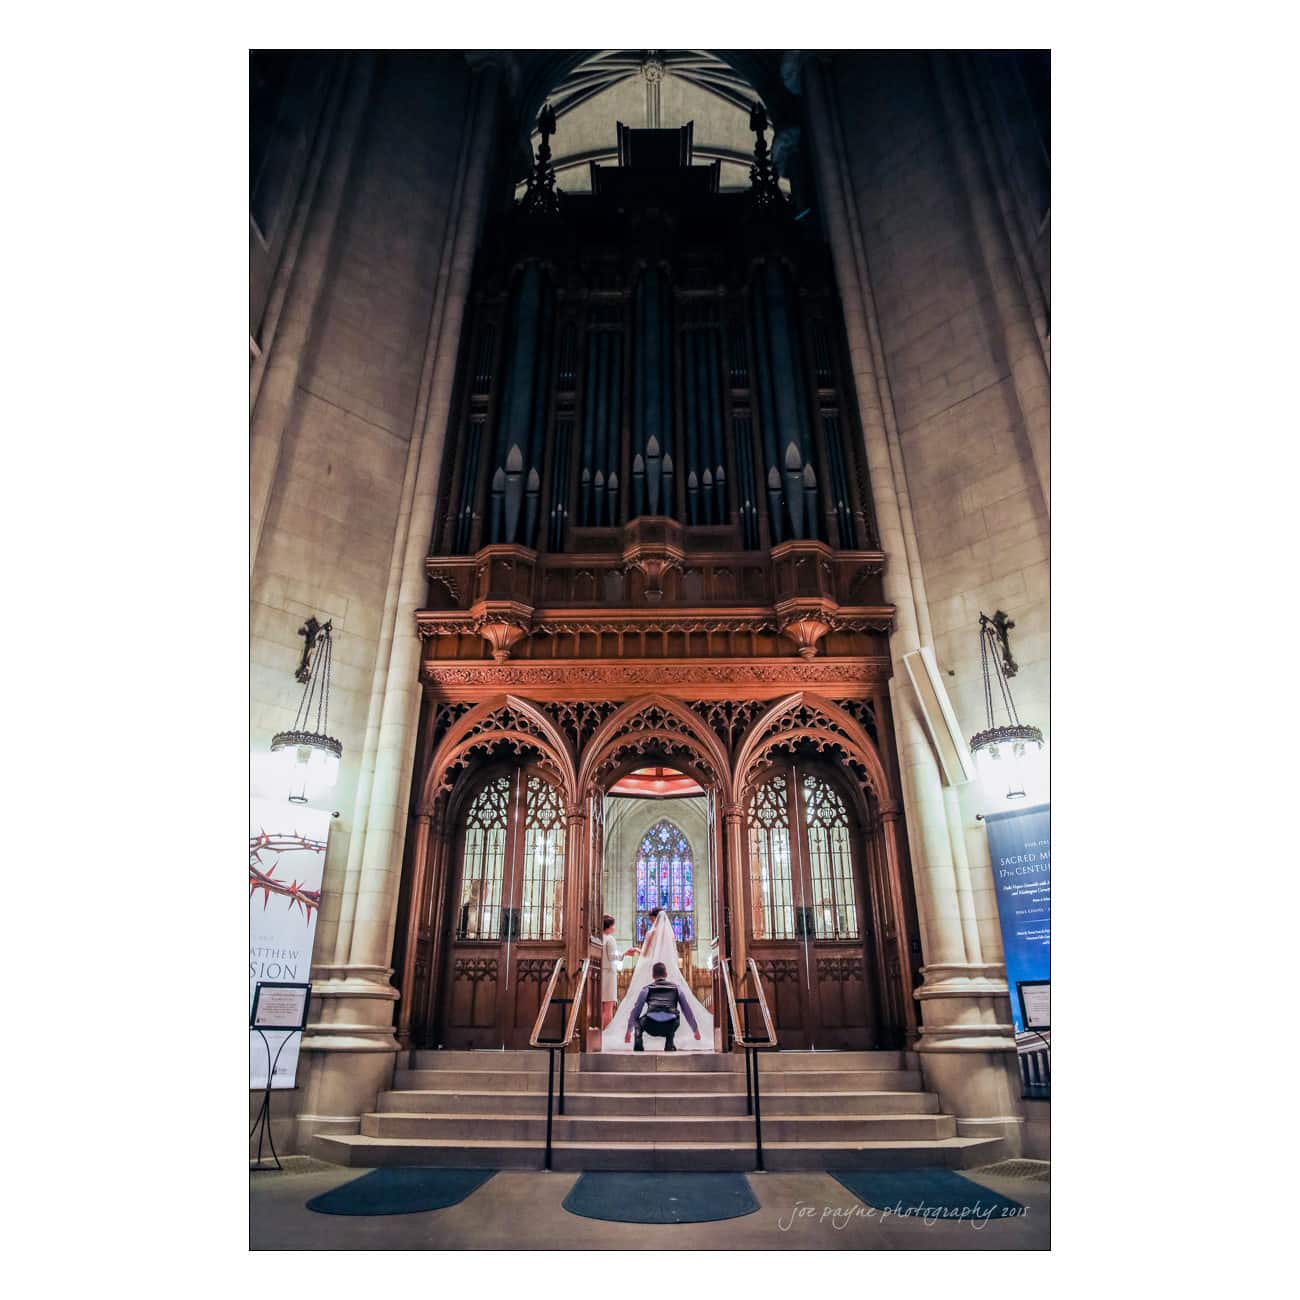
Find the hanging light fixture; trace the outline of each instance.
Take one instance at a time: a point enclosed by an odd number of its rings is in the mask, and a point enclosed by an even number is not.
[[[302,631],[310,639],[297,676],[304,684],[303,695],[291,730],[279,733],[272,738],[271,752],[281,757],[281,772],[290,802],[305,803],[328,792],[336,784],[342,751],[341,743],[327,734],[330,678],[332,666],[332,621],[316,628],[313,618]],[[315,642],[315,660],[308,666],[312,638]]]
[[[1024,799],[1032,782],[1034,762],[1043,749],[1043,734],[1039,728],[1020,722],[1007,678],[1015,673],[1015,665],[1006,646],[1006,629],[1011,625],[999,610],[993,619],[980,613],[981,661],[986,709],[987,727],[970,739],[970,748],[986,792],[999,806],[1004,802]],[[992,676],[996,678],[1007,719],[1007,725],[995,725]]]

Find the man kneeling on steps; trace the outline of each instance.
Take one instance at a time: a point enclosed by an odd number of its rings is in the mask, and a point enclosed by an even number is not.
[[[680,1024],[680,1013],[684,1014],[693,1031],[696,1041],[701,1037],[694,1015],[686,999],[682,998],[677,985],[667,980],[667,966],[662,962],[656,962],[652,969],[654,980],[642,990],[629,1017],[625,1043],[631,1039],[635,1028],[634,1052],[644,1051],[643,1034],[665,1038],[664,1051],[675,1051],[674,1036]]]

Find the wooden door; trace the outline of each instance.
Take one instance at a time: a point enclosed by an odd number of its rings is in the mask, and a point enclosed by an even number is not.
[[[551,970],[564,951],[565,822],[560,791],[531,767],[493,769],[465,802],[455,841],[449,914],[439,1043],[448,1048],[524,1048],[527,1043]],[[544,1029],[549,1033],[560,1030],[560,1010],[557,1006]]]
[[[866,928],[861,827],[842,791],[831,777],[814,766],[790,765],[777,768],[756,790],[748,809],[748,942],[759,971],[781,1045],[785,1049],[861,1049],[875,1046],[879,1020],[877,1001],[865,957]]]

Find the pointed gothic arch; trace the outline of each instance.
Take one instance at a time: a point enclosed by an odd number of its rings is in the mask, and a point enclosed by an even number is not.
[[[430,761],[419,798],[415,802],[417,815],[431,815],[441,798],[451,793],[475,754],[485,757],[506,747],[519,755],[531,750],[561,788],[567,807],[576,804],[578,787],[572,749],[559,728],[536,704],[513,694],[503,694],[481,703],[455,721],[438,743]]]
[[[643,765],[646,755],[659,753],[686,766],[702,786],[715,788],[724,804],[730,800],[732,787],[730,762],[717,736],[684,702],[658,693],[628,701],[599,726],[582,752],[576,787],[585,792],[606,789],[631,767]]]
[[[808,691],[798,691],[779,700],[755,720],[739,744],[734,771],[734,783],[738,801],[744,801],[780,752],[791,752],[805,741],[819,753],[838,753],[853,774],[861,813],[867,812],[867,803],[875,803],[880,811],[896,809],[898,800],[887,770],[877,748],[860,722],[837,704]]]

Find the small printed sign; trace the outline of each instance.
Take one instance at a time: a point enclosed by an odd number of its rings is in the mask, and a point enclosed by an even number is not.
[[[1051,1026],[1050,1005],[1050,992],[1051,986],[1049,981],[1019,982],[1018,989],[1023,1022],[1026,1030],[1049,1030]]]
[[[257,982],[250,1018],[250,1026],[255,1029],[302,1030],[306,1027],[310,990],[310,984],[263,983]]]

